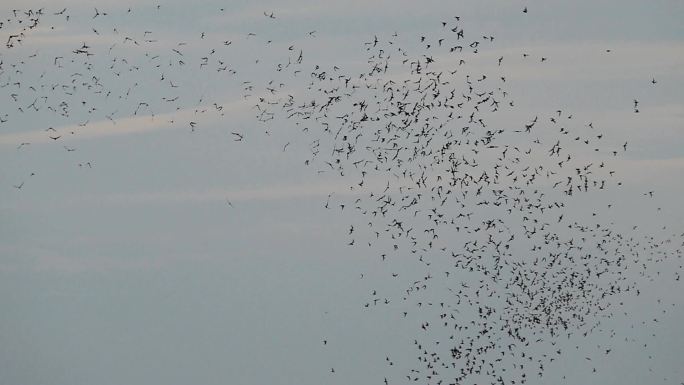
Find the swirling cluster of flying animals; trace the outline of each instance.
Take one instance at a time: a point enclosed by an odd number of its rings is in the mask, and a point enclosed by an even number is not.
[[[290,44],[279,62],[267,63],[272,70],[266,83],[242,78],[229,59],[232,41],[201,32],[192,42],[159,40],[152,30],[121,32],[108,18],[109,14],[95,8],[91,19],[93,44],[83,42],[69,51],[50,56],[36,52],[0,64],[0,85],[9,96],[7,108],[0,115],[1,128],[14,119],[43,113],[53,122],[37,140],[57,143],[88,133],[89,126],[156,114],[168,125],[182,125],[194,132],[204,119],[221,119],[225,116],[224,103],[188,96],[196,72],[218,83],[228,80],[241,90],[243,100],[254,103],[257,120],[266,126],[291,124],[310,138],[307,165],[352,181],[353,199],[329,195],[325,208],[353,211],[368,225],[363,229],[349,225],[349,245],[375,247],[390,279],[401,281],[405,289],[382,295],[375,289],[363,307],[400,306],[398,317],[416,319],[417,365],[402,376],[385,378],[385,383],[402,381],[432,384],[524,383],[562,355],[556,342],[574,335],[587,336],[601,328],[602,319],[613,316],[619,296],[639,294],[640,282],[653,278],[666,260],[681,257],[682,233],[661,239],[638,231],[620,232],[597,210],[588,215],[571,208],[581,196],[604,197],[622,185],[610,162],[628,149],[627,143],[617,146],[608,142],[601,130],[563,110],[532,114],[521,124],[497,118],[517,109],[506,84],[504,56],[496,58],[493,74],[468,63],[495,41],[493,36],[472,36],[463,29],[458,16],[442,23],[437,34],[409,37],[408,44],[397,32],[386,40],[376,37],[364,44],[368,66],[363,72],[346,73],[340,65],[307,67],[302,49]],[[7,33],[6,50],[30,45],[33,32],[46,22],[72,22],[67,8],[49,14],[44,10],[15,11],[0,27]],[[38,79],[26,79],[25,71],[43,58],[49,62]],[[394,272],[409,259],[419,262],[422,268],[402,275]],[[241,40],[269,48],[270,42],[249,31]],[[547,57],[532,58],[524,52],[519,59],[545,63]],[[235,141],[244,141],[245,131],[230,130]],[[21,141],[16,148],[23,151],[32,142]],[[62,145],[66,152],[76,152],[75,146]],[[268,20],[276,19],[274,12],[263,13]],[[166,95],[150,100],[151,91]],[[78,164],[92,168],[90,159]],[[606,203],[599,210],[609,210],[613,204]],[[13,185],[22,190],[26,180]],[[679,270],[670,275],[679,281]]]

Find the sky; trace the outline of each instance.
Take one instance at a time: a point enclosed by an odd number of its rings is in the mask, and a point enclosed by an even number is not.
[[[0,199],[0,385],[84,384],[381,384],[385,376],[402,380],[415,359],[413,342],[419,317],[400,322],[400,303],[374,310],[363,308],[371,291],[393,292],[407,283],[389,279],[378,257],[389,244],[349,246],[349,224],[361,229],[364,219],[349,210],[326,209],[326,202],[353,202],[361,193],[349,189],[350,179],[325,169],[325,164],[305,165],[311,151],[311,137],[281,118],[260,122],[254,100],[271,97],[268,87],[283,81],[285,92],[307,100],[306,82],[288,79],[274,69],[303,52],[305,68],[338,66],[353,74],[368,68],[364,43],[398,34],[408,46],[417,46],[419,37],[440,32],[441,22],[457,15],[466,31],[496,38],[468,61],[471,71],[504,75],[517,109],[492,120],[492,125],[519,125],[561,110],[583,128],[591,121],[616,149],[628,142],[629,150],[610,160],[623,185],[602,195],[576,198],[573,208],[578,216],[611,202],[616,206],[605,218],[626,231],[636,226],[645,234],[684,233],[684,107],[684,4],[680,1],[385,1],[206,1],[189,6],[186,1],[2,1],[0,62]],[[683,285],[671,277],[682,268],[681,256],[662,266],[658,278],[644,281],[640,297],[622,297],[624,314],[603,319],[599,331],[585,339],[578,335],[560,342],[565,353],[531,384],[680,384],[684,379]],[[31,84],[73,84],[75,90],[64,114],[31,108]],[[10,48],[3,44],[24,25],[13,22],[13,10],[35,10],[45,6],[45,18]],[[408,258],[398,258],[392,268],[404,278],[421,269]],[[383,178],[368,179],[369,188],[384,188]],[[85,45],[93,58],[72,53]],[[386,356],[397,363],[388,369]],[[601,354],[610,345],[614,353]]]

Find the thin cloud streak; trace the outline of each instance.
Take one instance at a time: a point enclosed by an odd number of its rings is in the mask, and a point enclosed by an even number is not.
[[[333,192],[337,195],[343,195],[352,196],[361,194],[361,191],[350,190],[348,183],[329,181],[319,183],[305,184],[293,184],[265,186],[235,190],[227,188],[215,188],[204,190],[164,191],[133,193],[111,194],[86,197],[81,201],[103,204],[126,205],[169,204],[186,203],[239,202],[257,202],[286,200],[313,197],[325,197]],[[369,180],[367,184],[380,186],[380,179],[374,184]]]
[[[168,113],[120,118],[113,120],[102,120],[88,123],[84,126],[76,125],[68,125],[55,128],[56,135],[64,135],[63,140],[67,142],[82,140],[100,139],[106,137],[146,133],[154,131],[179,127],[178,122],[193,119],[196,115],[195,111],[203,109],[210,109],[212,105],[203,105],[184,109]],[[16,146],[20,143],[27,142],[33,144],[47,143],[52,141],[45,130],[34,130],[30,131],[0,135],[0,146]],[[222,103],[225,112],[235,112],[248,110],[252,107],[243,100]],[[210,117],[211,122],[219,121],[220,116]],[[65,136],[69,133],[78,131],[77,135]],[[207,123],[207,118],[203,118],[203,123]]]

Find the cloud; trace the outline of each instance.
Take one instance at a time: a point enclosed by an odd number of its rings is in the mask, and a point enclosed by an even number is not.
[[[684,43],[676,41],[652,42],[628,41],[602,41],[578,42],[577,41],[553,44],[516,45],[498,48],[496,42],[491,47],[483,48],[476,54],[452,55],[440,55],[436,57],[436,68],[453,68],[458,66],[458,61],[464,57],[468,65],[477,67],[481,74],[499,70],[510,80],[561,80],[565,82],[576,80],[597,80],[634,78],[640,72],[649,71],[644,75],[646,80],[651,80],[650,76],[666,73],[681,74],[677,70],[684,65]],[[504,57],[504,65],[498,69],[497,60],[500,56]],[[545,57],[549,60],[544,63],[539,62],[541,57]],[[526,58],[522,57],[523,52],[530,55]]]
[[[88,202],[100,204],[125,205],[170,204],[185,203],[194,203],[229,202],[233,204],[242,202],[287,200],[311,197],[325,197],[330,194],[339,195],[359,195],[361,191],[350,190],[349,184],[339,180],[324,180],[320,182],[307,184],[283,184],[240,189],[228,188],[212,188],[201,190],[181,190],[123,193],[87,196],[78,201],[83,202]],[[366,185],[380,186],[383,181],[367,181]]]
[[[108,0],[102,1],[82,0],[61,0],[57,3],[53,0],[3,0],[3,6],[7,9],[32,9],[36,10],[43,7],[45,13],[52,13],[60,11],[65,7],[69,8],[80,7],[90,10],[95,6],[103,8],[106,7],[108,11],[114,9],[119,9],[135,5],[143,5],[150,4],[150,2],[146,0]]]
[[[131,116],[114,120],[102,120],[94,122],[88,122],[85,126],[75,125],[68,125],[55,128],[56,133],[43,130],[36,130],[0,135],[0,146],[15,146],[25,142],[36,144],[52,142],[49,136],[62,135],[65,142],[80,140],[98,139],[111,136],[138,134],[177,127],[178,122],[186,122],[196,119],[196,110],[211,109],[212,106],[204,105],[156,115]],[[223,112],[236,112],[242,110],[247,110],[252,107],[247,102],[240,100],[222,103]],[[220,119],[217,115],[213,120]],[[206,116],[202,122],[206,123]]]
[[[85,257],[70,257],[44,249],[42,253],[38,253],[33,263],[33,269],[40,271],[54,271],[66,273],[77,273],[98,271],[125,270],[135,270],[157,268],[161,266],[162,261],[158,259],[143,258],[129,259],[105,257],[101,256],[95,257],[91,256]]]

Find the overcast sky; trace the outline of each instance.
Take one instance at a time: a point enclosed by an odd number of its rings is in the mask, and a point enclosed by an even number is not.
[[[518,108],[502,124],[526,122],[562,109],[582,125],[593,122],[617,148],[628,140],[630,149],[612,162],[624,185],[602,199],[619,207],[609,218],[625,230],[637,225],[647,234],[684,233],[684,70],[684,2],[672,0],[492,1],[205,1],[63,1],[3,0],[0,57],[0,119],[0,327],[0,385],[216,384],[378,384],[412,366],[415,356],[412,346],[415,324],[397,322],[398,308],[365,311],[369,291],[396,288],[380,271],[377,248],[348,247],[347,228],[361,220],[349,212],[324,208],[329,197],[355,197],[344,178],[305,165],[310,143],[302,132],[278,121],[258,122],[253,100],[269,92],[262,87],[277,76],[274,64],[288,61],[291,44],[302,50],[307,67],[338,65],[353,74],[367,68],[364,44],[376,36],[386,41],[395,31],[408,42],[441,29],[441,21],[458,15],[469,33],[496,37],[469,65],[485,73],[497,70],[496,58],[504,56],[503,73]],[[627,315],[606,319],[596,336],[563,341],[566,354],[548,367],[543,378],[529,378],[532,384],[679,384],[684,378],[683,286],[669,277],[645,283],[640,298],[625,297]],[[108,99],[79,87],[67,117],[27,107],[35,98],[25,95],[31,85],[92,81],[73,53],[85,43],[94,54],[91,66],[113,95],[131,95]],[[3,43],[24,25],[15,23],[12,9],[35,9],[46,7],[44,20],[9,49]],[[111,57],[125,58],[142,69],[113,75]],[[226,71],[203,70],[200,64],[213,48],[222,59],[210,64]],[[186,60],[187,68],[158,69],[155,62]],[[71,71],[54,69],[56,56],[65,56],[61,64]],[[384,357],[392,355],[397,367],[388,370]],[[21,81],[20,104],[11,94]],[[665,268],[681,271],[681,258]],[[578,199],[578,208],[601,203]],[[398,262],[396,269],[410,271],[412,264]],[[617,354],[596,354],[611,345]],[[633,112],[633,99],[639,99],[639,114]],[[162,75],[176,81],[177,92]],[[654,191],[654,199],[644,200],[647,191]],[[143,44],[125,42],[127,35]]]

